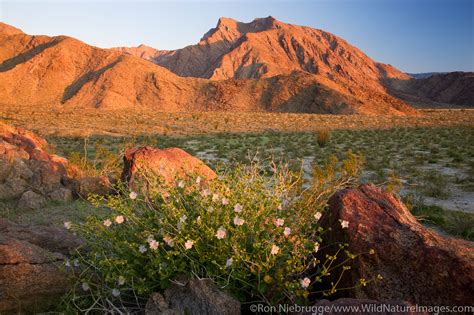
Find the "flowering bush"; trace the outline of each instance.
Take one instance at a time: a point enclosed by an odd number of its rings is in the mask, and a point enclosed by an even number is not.
[[[335,292],[337,284],[324,283],[326,276],[344,272],[343,265],[334,266],[335,256],[318,257],[317,253],[322,247],[335,246],[337,255],[347,261],[356,257],[348,252],[345,244],[322,244],[322,236],[325,231],[318,224],[329,197],[336,189],[354,183],[361,164],[361,158],[349,152],[348,157],[342,164],[333,159],[322,169],[316,169],[312,187],[307,185],[298,174],[291,174],[285,166],[273,167],[272,173],[266,173],[259,163],[248,166],[239,165],[226,171],[216,180],[206,182],[198,176],[189,176],[176,180],[175,185],[161,184],[160,188],[146,194],[123,190],[122,194],[92,200],[96,205],[109,207],[113,214],[107,218],[90,217],[85,224],[69,226],[86,240],[87,250],[78,253],[75,263],[80,268],[72,268],[77,278],[77,284],[69,302],[81,311],[104,308],[127,307],[128,303],[139,305],[153,292],[163,290],[179,275],[211,278],[218,286],[223,287],[242,301],[260,300],[270,304],[286,302],[304,303],[310,294],[326,295]],[[341,227],[347,227],[350,222],[341,222]]]

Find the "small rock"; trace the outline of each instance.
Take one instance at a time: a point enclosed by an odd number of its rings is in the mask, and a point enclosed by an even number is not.
[[[73,200],[73,196],[72,191],[66,188],[58,188],[60,189],[56,190],[49,194],[49,198],[54,201],[69,202]]]
[[[77,184],[75,184],[76,190],[77,195],[86,198],[91,194],[103,196],[111,194],[114,192],[113,184],[109,178],[105,176],[98,177],[84,177],[77,180]]]
[[[43,196],[36,193],[32,191],[28,191],[24,193],[23,193],[18,203],[18,207],[20,208],[33,210],[38,209],[42,207],[46,204],[46,200]]]
[[[185,314],[194,315],[206,314],[211,315],[224,315],[241,314],[241,303],[226,293],[218,289],[212,281],[208,279],[192,279],[184,285],[179,285],[173,283],[171,287],[165,290],[164,297],[158,293],[153,294],[148,301],[146,307],[146,315],[156,315],[161,314],[172,315],[176,314],[183,315]]]

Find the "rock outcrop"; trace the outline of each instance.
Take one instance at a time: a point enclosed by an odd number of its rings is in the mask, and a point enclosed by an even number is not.
[[[321,219],[321,226],[332,229],[325,236],[325,242],[331,243],[338,242],[348,243],[351,252],[362,255],[353,261],[353,267],[345,274],[340,287],[351,287],[359,284],[361,278],[368,280],[380,275],[384,278],[349,291],[352,297],[361,299],[388,300],[400,300],[419,305],[472,305],[472,296],[474,296],[474,243],[441,235],[421,225],[400,200],[396,196],[384,192],[378,187],[366,184],[356,188],[345,189],[336,193],[329,201],[330,208]],[[341,221],[348,221],[348,228],[342,228]],[[370,254],[371,249],[376,253]]]
[[[181,149],[177,148],[158,149],[150,147],[141,147],[127,150],[124,155],[124,167],[122,175],[122,181],[128,184],[131,188],[135,189],[143,184],[147,185],[150,180],[160,179],[167,184],[174,184],[177,178],[183,178],[187,175],[192,175],[201,176],[204,181],[215,178],[217,174],[200,160],[192,156]]]
[[[53,154],[48,154],[49,148],[45,140],[31,132],[25,130],[0,123],[0,200],[5,199],[20,199],[20,206],[32,209],[36,209],[42,206],[48,198],[57,200],[62,198],[67,199],[70,194],[61,182],[62,178],[67,175],[68,162],[63,158]]]
[[[182,285],[174,284],[169,288],[165,290],[164,294],[156,293],[152,294],[146,305],[146,315],[180,315],[184,314],[195,315],[205,314],[212,315],[237,315],[241,313],[241,309],[240,302],[229,295],[218,289],[212,281],[208,279],[198,280],[200,279],[191,279]]]
[[[49,153],[50,149],[46,140],[29,131],[0,123],[0,200],[18,200],[18,206],[27,209],[38,209],[45,205],[47,200],[62,201],[68,202],[77,197],[87,198],[89,194],[106,195],[114,192],[113,187],[113,180],[103,176],[94,177],[82,176],[82,172],[73,166],[69,166],[68,162],[65,158]]]
[[[64,263],[65,258],[68,253],[82,244],[75,236],[63,229],[52,227],[25,225],[18,225],[0,218],[0,314],[19,314],[34,313],[51,309],[60,299],[63,294],[67,292],[69,285],[68,276],[61,267]]]

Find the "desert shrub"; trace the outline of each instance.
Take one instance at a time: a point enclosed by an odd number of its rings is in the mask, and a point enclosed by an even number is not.
[[[448,180],[443,174],[432,171],[433,172],[427,172],[421,175],[419,179],[420,183],[420,189],[426,196],[443,199],[447,199],[450,194],[447,188]]]
[[[96,141],[92,148],[89,143],[89,138],[84,138],[83,152],[75,151],[71,152],[68,157],[69,163],[69,173],[79,176],[80,173],[89,176],[101,176],[101,175],[117,177],[120,173],[122,168],[122,162],[119,154],[111,150],[101,141]]]
[[[316,134],[317,138],[317,142],[320,147],[324,147],[328,144],[331,137],[331,132],[328,130],[318,130]]]
[[[258,162],[247,166],[241,164],[223,171],[218,179],[206,183],[199,177],[190,175],[183,179],[177,179],[174,186],[154,180],[154,189],[145,195],[123,189],[120,195],[91,199],[96,206],[109,208],[112,212],[109,218],[90,216],[85,224],[72,225],[72,229],[84,238],[88,251],[78,251],[72,270],[77,281],[74,289],[68,299],[68,305],[81,312],[140,307],[152,292],[163,290],[178,276],[209,278],[242,301],[262,301],[269,304],[288,302],[307,303],[308,296],[326,296],[336,292],[338,284],[325,280],[347,271],[349,262],[357,256],[349,252],[346,244],[322,244],[322,235],[326,232],[317,222],[325,210],[329,196],[338,189],[355,183],[360,170],[362,158],[350,152],[347,158],[340,163],[333,157],[322,167],[315,167],[312,184],[308,190],[301,176],[291,173],[285,165],[274,165],[270,174]],[[319,248],[331,249],[334,255],[318,256]],[[343,263],[335,264],[336,258]]]
[[[390,193],[399,193],[403,187],[403,183],[401,178],[398,176],[394,170],[390,171],[388,175],[388,179],[386,183],[385,184],[385,190]]]

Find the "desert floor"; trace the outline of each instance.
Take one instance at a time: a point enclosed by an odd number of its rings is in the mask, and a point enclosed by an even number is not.
[[[105,173],[119,175],[121,162],[118,154],[126,147],[139,144],[161,147],[179,147],[200,158],[214,168],[234,162],[248,162],[253,159],[286,163],[296,172],[302,169],[305,177],[310,177],[313,163],[323,163],[331,154],[342,158],[348,150],[365,155],[365,168],[361,181],[376,183],[397,191],[414,213],[427,224],[445,232],[473,240],[474,234],[474,110],[428,110],[416,117],[349,116],[275,113],[227,113],[223,112],[191,113],[156,113],[148,111],[118,112],[85,109],[80,111],[62,108],[44,111],[40,108],[31,111],[8,109],[0,109],[0,119],[7,123],[33,130],[47,137],[55,152],[78,164],[92,174]],[[66,220],[80,220],[90,213],[104,210],[93,209],[84,201],[78,201],[72,204],[50,204],[42,212],[18,211],[13,203],[0,203],[0,216],[20,222],[50,223],[61,224]],[[319,130],[330,130],[330,140],[321,146],[317,140]]]

